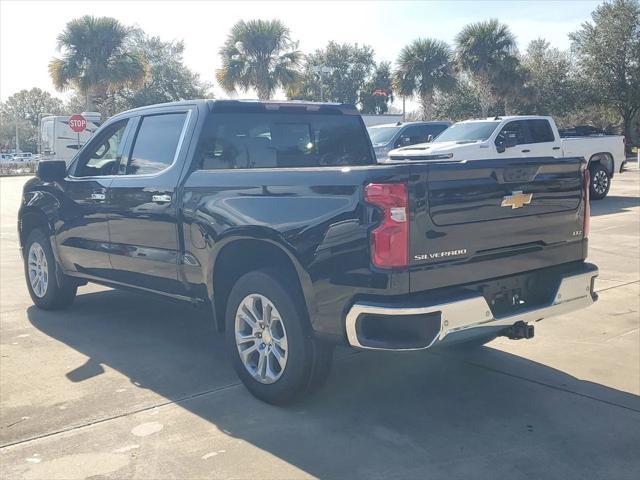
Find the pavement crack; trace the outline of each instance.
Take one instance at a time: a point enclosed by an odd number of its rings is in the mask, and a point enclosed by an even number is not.
[[[240,381],[207,390],[189,395],[173,400],[169,400],[134,410],[84,423],[79,425],[75,425],[54,431],[15,441],[0,445],[0,450],[10,447],[23,444],[42,439],[86,428],[140,413],[169,405],[180,404],[197,398],[216,393],[241,385]]]
[[[612,286],[597,290],[595,291],[598,293],[613,289],[622,287],[637,283],[639,283],[640,281],[640,280],[634,280],[636,281],[632,281],[625,283],[624,283],[617,285]]]

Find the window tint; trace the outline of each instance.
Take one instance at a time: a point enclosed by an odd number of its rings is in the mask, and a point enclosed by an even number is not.
[[[172,164],[175,156],[186,118],[187,113],[170,113],[143,117],[137,131],[129,163],[126,170],[126,175],[139,174],[152,174],[162,171]]]
[[[531,138],[532,143],[554,142],[555,140],[553,132],[548,121],[543,119],[537,119],[535,120],[527,120],[526,122],[528,126]]]
[[[306,167],[351,165],[361,165],[374,163],[366,132],[357,116],[318,114],[288,114],[272,112],[268,113],[242,113],[214,114],[209,117],[201,138],[196,158],[198,169],[265,168]]]
[[[74,174],[77,177],[108,175],[115,174],[116,166],[120,158],[124,133],[129,120],[125,119],[107,127],[103,132],[88,145],[86,150],[82,153]]]
[[[517,140],[517,145],[529,143],[528,134],[525,121],[513,121],[508,123],[504,126],[496,139],[496,143],[497,142],[502,139],[504,141],[508,136],[513,135]]]

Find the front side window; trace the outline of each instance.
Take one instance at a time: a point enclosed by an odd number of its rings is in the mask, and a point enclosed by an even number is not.
[[[96,139],[91,141],[86,150],[81,153],[74,175],[77,177],[98,176],[109,175],[115,174],[123,145],[124,134],[129,120],[125,119],[117,122],[105,128]]]
[[[173,163],[184,126],[187,113],[175,113],[146,116],[142,118],[136,134],[129,162],[126,169],[126,175],[154,174],[166,169]]]
[[[502,129],[496,138],[496,142],[503,141],[508,137],[514,137],[518,143],[515,144],[520,145],[530,143],[527,130],[527,124],[523,121],[513,121],[506,124]]]
[[[207,170],[217,169],[260,168],[284,168],[330,166],[362,165],[374,163],[365,130],[360,121],[359,117],[346,115],[310,114],[286,114],[274,112],[263,113],[242,113],[214,114],[209,117],[203,131],[196,156],[196,168]]]
[[[410,145],[427,142],[428,133],[427,132],[427,128],[424,126],[409,126],[403,131],[401,135],[400,144],[406,144]]]

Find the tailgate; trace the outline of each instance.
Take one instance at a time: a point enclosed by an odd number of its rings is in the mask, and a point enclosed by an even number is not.
[[[415,164],[410,185],[411,210],[410,243],[409,249],[411,290],[416,291],[497,277],[572,261],[583,258],[582,158],[519,158],[448,163]]]

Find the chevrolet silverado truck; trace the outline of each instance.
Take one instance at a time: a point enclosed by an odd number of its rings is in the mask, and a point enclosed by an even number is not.
[[[506,116],[459,122],[451,126],[430,143],[419,144],[389,151],[389,161],[426,160],[472,160],[522,157],[520,158],[541,157],[582,157],[587,160],[591,178],[590,191],[591,198],[598,200],[607,196],[614,173],[622,173],[625,158],[624,136],[604,135],[587,137],[583,136],[566,136],[560,134],[553,119],[547,116]]]
[[[545,157],[377,164],[364,124],[355,107],[337,104],[199,100],[145,107],[122,113],[104,123],[68,166],[62,161],[40,161],[37,175],[24,184],[18,227],[28,289],[35,305],[45,310],[70,307],[79,285],[91,282],[186,301],[206,310],[224,336],[236,371],[245,385],[257,397],[269,403],[288,403],[319,386],[329,373],[334,345],[349,345],[355,348],[410,351],[463,342],[481,344],[501,335],[514,339],[531,338],[536,321],[588,306],[595,301],[594,280],[599,270],[586,261],[589,225],[589,172],[583,159]]]

